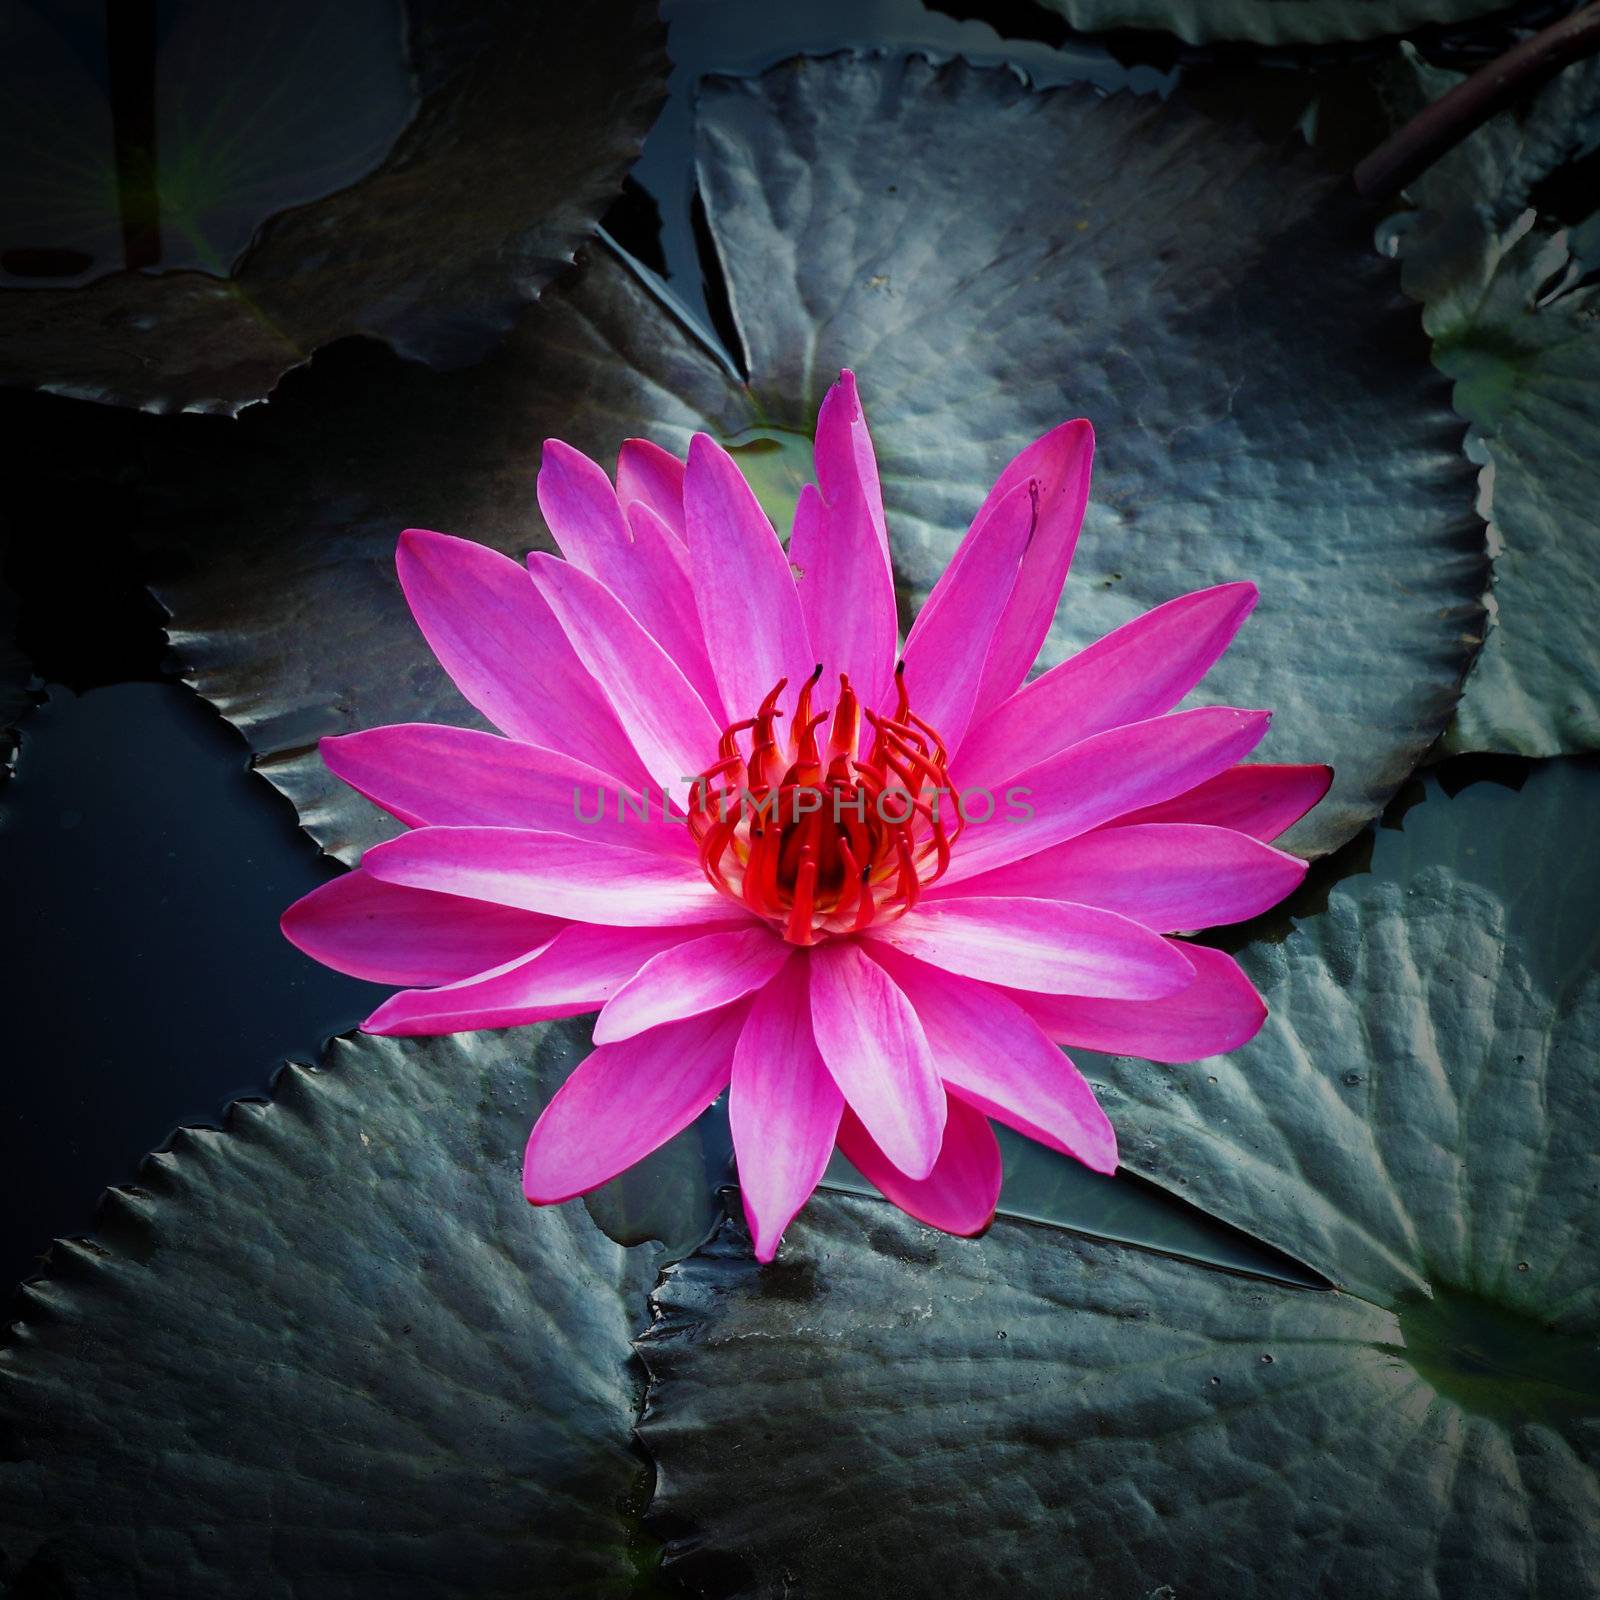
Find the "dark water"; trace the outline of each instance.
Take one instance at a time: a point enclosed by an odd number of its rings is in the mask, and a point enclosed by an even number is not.
[[[323,1038],[363,1015],[385,991],[321,968],[283,940],[276,925],[281,908],[331,874],[313,845],[296,828],[288,805],[247,769],[242,741],[182,684],[132,682],[93,689],[80,696],[56,685],[25,725],[19,769],[0,802],[0,959],[8,976],[4,1134],[7,1203],[0,1235],[0,1277],[22,1277],[54,1234],[84,1230],[105,1185],[133,1178],[142,1154],[161,1145],[176,1123],[213,1121],[229,1099],[261,1091],[284,1056],[313,1057]]]

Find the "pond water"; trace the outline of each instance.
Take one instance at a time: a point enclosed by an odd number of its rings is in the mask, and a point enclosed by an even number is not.
[[[239,738],[182,684],[131,682],[93,688],[80,696],[54,684],[27,723],[19,768],[0,801],[0,961],[13,979],[8,1004],[5,1139],[9,1202],[0,1234],[0,1270],[12,1281],[24,1275],[55,1234],[83,1231],[106,1183],[134,1180],[142,1155],[161,1146],[176,1123],[213,1122],[227,1100],[263,1091],[283,1057],[313,1059],[324,1037],[348,1027],[386,991],[323,968],[286,943],[276,925],[283,907],[333,873],[295,825],[290,808],[247,769]]]

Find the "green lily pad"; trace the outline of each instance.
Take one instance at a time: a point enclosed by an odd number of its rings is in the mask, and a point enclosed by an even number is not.
[[[157,585],[193,682],[236,723],[319,842],[348,860],[387,826],[322,772],[310,747],[319,734],[403,719],[471,720],[422,647],[389,568],[396,533],[409,523],[470,535],[515,553],[547,543],[532,497],[539,438],[555,434],[605,461],[633,433],[682,449],[696,427],[741,446],[774,507],[793,493],[792,458],[840,366],[855,367],[879,450],[901,593],[911,606],[924,598],[1008,457],[1062,418],[1087,414],[1100,432],[1096,485],[1068,594],[1043,653],[1050,663],[1174,594],[1233,578],[1259,578],[1264,598],[1244,635],[1203,688],[1203,699],[1278,708],[1267,759],[1333,763],[1334,792],[1289,841],[1308,854],[1333,848],[1379,810],[1447,723],[1481,623],[1483,540],[1450,409],[1412,309],[1371,247],[1369,219],[1315,159],[1171,105],[1069,89],[1034,93],[1003,69],[839,57],[785,64],[752,81],[710,81],[700,103],[701,183],[748,379],[604,249],[547,294],[470,380],[346,354],[316,364],[235,427],[182,418],[170,478],[188,498],[209,478],[214,495],[180,522],[158,500],[147,537],[191,563]]]
[[[1600,939],[1592,927],[1600,857],[1590,834],[1600,770],[1561,766],[1532,773],[1520,795],[1487,783],[1416,806],[1378,838],[1371,869],[1335,884],[1326,903],[1244,957],[1274,1008],[1265,1033],[1231,1057],[1180,1069],[1113,1061],[1110,1109],[1130,1164],[1321,1269],[1339,1290],[1295,1289],[1048,1230],[1000,1222],[980,1241],[949,1240],[867,1200],[827,1198],[802,1214],[774,1268],[756,1268],[736,1232],[670,1271],[656,1297],[660,1320],[640,1345],[654,1379],[641,1433],[660,1466],[653,1516],[672,1537],[668,1568],[719,1593],[830,1596],[901,1589],[1218,1597],[1600,1594],[1600,1171],[1590,1113],[1600,1071]]]
[[[1273,46],[1297,46],[1348,42],[1401,34],[1422,27],[1458,25],[1506,9],[1496,0],[1032,0],[1042,11],[1058,14],[1070,28],[1090,34],[1125,28],[1170,33],[1191,45],[1234,41]],[[936,7],[960,16],[983,15],[983,7],[945,2]]]
[[[578,1206],[534,1210],[521,1198],[517,1164],[529,1117],[560,1079],[540,1029],[426,1041],[337,1040],[321,1069],[284,1068],[270,1103],[238,1102],[222,1130],[184,1130],[127,1188],[110,1191],[94,1240],[56,1245],[46,1277],[21,1291],[21,1318],[0,1358],[0,1541],[9,1593],[179,1597],[397,1594],[424,1596],[628,1593],[650,1568],[654,1551],[637,1527],[644,1472],[629,1437],[640,1393],[627,1342],[641,1324],[653,1257],[611,1244]]]
[[[1600,421],[1600,287],[1584,282],[1589,266],[1574,255],[1570,234],[1538,214],[1533,202],[1542,179],[1600,145],[1600,64],[1590,61],[1564,71],[1528,106],[1495,118],[1411,186],[1421,211],[1399,237],[1406,289],[1423,301],[1436,364],[1455,381],[1455,405],[1473,426],[1468,449],[1484,466],[1481,495],[1492,523],[1493,619],[1443,748],[1452,751],[1496,751],[1542,756],[1600,749],[1600,575],[1593,555],[1600,538],[1600,463],[1591,444]],[[1448,90],[1458,77],[1411,59],[1399,97],[1401,112]]]
[[[1465,213],[1476,212],[1480,223],[1503,229],[1531,205],[1541,184],[1566,163],[1592,152],[1600,138],[1600,64],[1591,59],[1567,67],[1534,93],[1496,115],[1438,158],[1405,191],[1424,212],[1410,227],[1406,241],[1407,275],[1429,289],[1447,287],[1450,275],[1470,270],[1465,260],[1450,260],[1450,252],[1475,237],[1482,248],[1488,229],[1465,227]],[[1395,123],[1403,123],[1461,83],[1463,74],[1431,64],[1409,44],[1375,84]]]
[[[998,1209],[1000,1217],[1063,1228],[1098,1240],[1127,1244],[1230,1271],[1309,1288],[1328,1288],[1326,1280],[1294,1259],[1189,1204],[1178,1195],[1125,1171],[1110,1175],[1098,1173],[1001,1125],[994,1127],[1003,1162],[1003,1184]],[[836,1150],[822,1179],[822,1188],[878,1198],[879,1191]],[[1098,1089],[1101,1057],[1074,1049],[1072,1059]]]
[[[931,1233],[879,1203],[839,1197],[813,1202],[785,1260],[760,1270],[737,1233],[670,1272],[656,1300],[661,1320],[640,1346],[654,1379],[641,1435],[659,1462],[653,1520],[675,1534],[666,1570],[707,1594],[831,1596],[959,1588],[973,1593],[1174,1595],[1262,1600],[1274,1595],[1593,1595],[1600,1493],[1590,1464],[1597,1406],[1592,1345],[1586,1369],[1565,1346],[1533,1370],[1503,1377],[1470,1309],[1444,1308],[1437,1331],[1348,1295],[1281,1287],[1006,1222],[975,1243]],[[1435,1383],[1440,1362],[1465,1370],[1456,1392]],[[1475,1405],[1475,1385],[1498,1391],[1490,1410]]]
[[[154,220],[160,255],[69,289],[28,277],[61,260],[105,275],[120,219],[112,121],[94,57],[106,47],[86,20],[25,14],[18,45],[33,87],[9,101],[15,139],[31,148],[40,127],[60,124],[63,104],[81,107],[66,137],[29,160],[35,181],[0,188],[3,263],[19,287],[0,292],[0,380],[151,410],[234,411],[269,394],[283,373],[335,338],[368,333],[411,357],[449,367],[475,361],[567,263],[614,195],[663,98],[667,66],[654,7],[636,0],[557,8],[364,0],[357,6],[297,0],[238,18],[226,9],[186,3],[168,11],[144,67],[158,146],[129,157],[137,171],[123,179],[120,208]]]
[[[1515,1312],[1600,1327],[1600,1267],[1585,1239],[1600,1211],[1600,1162],[1587,1123],[1600,1060],[1600,941],[1591,912],[1600,888],[1600,856],[1590,826],[1600,794],[1600,770],[1579,762],[1534,769],[1519,793],[1488,782],[1408,810],[1399,829],[1380,829],[1370,870],[1335,885],[1323,912],[1263,919],[1278,939],[1257,937],[1239,957],[1271,1008],[1261,1035],[1229,1056],[1197,1067],[1171,1068],[1110,1058],[1102,1075],[1126,1164],[1170,1187],[1182,1180],[1185,1197],[1314,1266],[1340,1286],[1392,1307],[1442,1284],[1503,1301]]]
[[[709,88],[703,104],[702,182],[753,384],[770,395],[768,421],[802,427],[836,366],[856,366],[879,448],[900,577],[915,603],[933,586],[978,495],[1017,447],[1067,414],[1089,416],[1100,435],[1094,489],[1067,596],[1041,658],[1048,665],[1161,599],[1226,578],[1260,576],[1264,595],[1247,632],[1204,685],[1203,699],[1276,706],[1276,758],[1333,763],[1335,788],[1290,843],[1312,854],[1339,844],[1379,808],[1440,728],[1476,639],[1481,537],[1446,449],[1451,425],[1421,362],[1419,335],[1381,264],[1366,260],[1366,217],[1311,157],[1168,105],[1070,90],[1037,95],[995,72],[821,63]],[[1324,277],[1336,259],[1364,283],[1358,297]],[[1396,652],[1380,670],[1371,646],[1378,632]],[[775,217],[805,244],[796,250],[773,238]]]
[[[662,431],[675,438],[721,422],[673,398],[673,377],[721,372],[701,345],[614,256],[602,252],[574,279],[548,292],[503,346],[470,372],[438,374],[368,344],[329,352],[286,379],[271,401],[236,418],[138,419],[158,476],[140,534],[167,572],[151,586],[171,614],[169,634],[186,676],[246,737],[260,770],[292,799],[307,830],[324,848],[348,861],[399,827],[327,774],[314,744],[324,734],[408,720],[484,725],[435,663],[406,608],[393,568],[397,535],[407,525],[469,535],[514,554],[551,545],[536,516],[534,488],[540,438],[556,434],[596,446],[595,432]],[[733,414],[736,383],[720,375],[728,416]]]

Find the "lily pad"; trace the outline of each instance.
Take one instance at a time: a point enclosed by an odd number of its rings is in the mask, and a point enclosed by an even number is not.
[[[1204,687],[1204,699],[1278,708],[1269,759],[1332,762],[1336,787],[1290,842],[1309,854],[1335,847],[1377,811],[1443,729],[1478,637],[1484,544],[1444,387],[1359,205],[1302,149],[1279,148],[1178,106],[1075,89],[1033,92],[1006,70],[848,57],[786,63],[755,80],[709,82],[700,106],[702,188],[748,380],[609,251],[599,250],[545,296],[471,380],[336,351],[230,431],[183,418],[174,483],[213,482],[213,497],[181,522],[156,504],[148,538],[189,553],[190,569],[156,585],[193,682],[243,730],[268,775],[294,798],[313,837],[348,860],[386,826],[323,774],[310,747],[319,734],[400,719],[472,720],[432,663],[404,609],[389,563],[399,528],[427,524],[518,552],[547,542],[533,503],[537,440],[553,434],[606,461],[635,433],[681,449],[696,427],[750,447],[776,504],[825,386],[844,364],[856,368],[880,457],[902,595],[919,604],[1008,457],[1062,418],[1087,414],[1100,432],[1096,482],[1072,581],[1043,656],[1048,664],[1176,593],[1254,575],[1265,593],[1247,631]]]
[[[659,1466],[655,1518],[672,1536],[668,1569],[719,1594],[826,1596],[959,1585],[974,1593],[1048,1592],[1213,1597],[1600,1594],[1600,1165],[1589,1130],[1600,1065],[1600,940],[1592,929],[1600,856],[1586,830],[1600,791],[1600,770],[1535,770],[1520,795],[1486,783],[1426,802],[1380,833],[1371,871],[1337,883],[1325,908],[1245,956],[1274,1009],[1265,1033],[1231,1057],[1179,1070],[1118,1061],[1109,1105],[1129,1162],[1323,1270],[1339,1290],[1293,1289],[1039,1228],[1000,1223],[978,1242],[938,1236],[865,1199],[814,1201],[774,1268],[756,1269],[735,1233],[670,1271],[656,1297],[661,1320],[640,1345],[654,1378],[642,1433]]]
[[[1238,955],[1271,1010],[1261,1035],[1228,1057],[1181,1069],[1108,1058],[1105,1077],[1126,1163],[1257,1236],[1267,1238],[1344,1287],[1391,1306],[1443,1284],[1502,1300],[1517,1313],[1600,1330],[1600,1264],[1586,1240],[1600,1211],[1600,1167],[1586,1113],[1600,1077],[1600,941],[1591,912],[1600,888],[1600,855],[1590,825],[1600,798],[1600,769],[1581,762],[1534,769],[1520,792],[1482,782],[1447,800],[1430,780],[1430,800],[1406,812],[1401,829],[1380,829],[1370,871],[1338,883],[1323,910],[1272,930]]]
[[[1481,492],[1492,526],[1494,616],[1444,748],[1545,756],[1600,748],[1600,574],[1593,556],[1600,539],[1600,466],[1591,443],[1600,418],[1600,287],[1587,281],[1590,265],[1574,256],[1570,234],[1536,209],[1538,187],[1566,162],[1582,159],[1600,145],[1600,64],[1590,61],[1564,71],[1528,107],[1498,116],[1411,186],[1420,211],[1398,237],[1406,289],[1423,301],[1436,364],[1455,381],[1455,405],[1473,426],[1468,449],[1484,466]],[[1401,110],[1446,91],[1458,78],[1411,58]]]
[[[349,7],[299,0],[238,18],[223,8],[185,3],[165,13],[163,38],[146,41],[145,99],[160,145],[123,156],[121,227],[137,212],[160,253],[77,288],[23,287],[0,293],[0,380],[146,409],[232,412],[269,394],[283,373],[338,337],[368,333],[411,357],[449,367],[475,361],[565,264],[614,196],[663,98],[667,65],[654,6],[632,0],[560,8],[375,0]],[[56,125],[62,104],[82,104],[75,137],[31,162],[50,181],[11,189],[5,204],[6,266],[25,275],[58,258],[92,265],[106,256],[103,235],[118,220],[117,129],[91,61],[105,46],[82,15],[24,16],[21,59],[41,61],[35,86]],[[38,138],[39,106],[20,92],[9,111],[21,142]],[[67,224],[89,233],[50,250]]]
[[[558,435],[596,446],[594,435],[656,430],[684,438],[697,426],[719,431],[720,420],[674,398],[672,381],[685,372],[734,413],[737,385],[617,258],[602,252],[573,281],[549,292],[502,347],[469,373],[437,374],[366,343],[326,352],[302,372],[290,374],[270,403],[236,419],[184,418],[145,429],[159,476],[140,535],[167,573],[151,586],[172,615],[168,633],[187,678],[243,733],[265,775],[292,798],[311,837],[347,862],[398,827],[328,774],[315,750],[319,735],[408,720],[484,725],[433,660],[406,607],[393,568],[397,534],[412,525],[472,536],[512,553],[551,545],[537,518],[533,491],[540,437]]]
[[[1067,596],[1041,658],[1047,665],[1164,598],[1228,578],[1260,576],[1264,595],[1246,635],[1204,685],[1203,698],[1278,707],[1273,759],[1331,761],[1335,788],[1289,842],[1312,854],[1333,847],[1376,812],[1441,727],[1476,642],[1481,533],[1469,509],[1441,393],[1423,369],[1420,335],[1382,264],[1370,261],[1366,216],[1310,155],[1168,104],[1068,89],[1038,95],[997,72],[837,62],[782,68],[759,81],[716,83],[703,99],[702,183],[749,369],[775,423],[803,427],[834,367],[856,367],[879,449],[900,578],[918,603],[942,570],[978,495],[1018,447],[1067,414],[1089,416],[1099,435],[1095,482]],[[1352,275],[1337,287],[1327,274],[1336,261]]]
[[[1059,15],[1069,27],[1088,34],[1126,28],[1171,33],[1190,45],[1237,41],[1273,46],[1301,46],[1357,41],[1407,33],[1418,28],[1456,25],[1505,10],[1500,0],[1031,0],[1041,10]],[[984,15],[982,6],[944,2],[937,7],[961,16]]]
[[[1594,286],[1560,294],[1554,303],[1535,304],[1543,288],[1575,265],[1565,242],[1524,235],[1500,258],[1474,314],[1461,316],[1462,306],[1429,308],[1439,367],[1457,380],[1458,405],[1475,423],[1474,455],[1487,461],[1482,480],[1493,536],[1493,612],[1491,626],[1444,745],[1446,751],[1494,751],[1544,756],[1600,749],[1600,578],[1593,555],[1600,542],[1600,471],[1589,443],[1600,420],[1595,374],[1600,368],[1600,294]]]
[[[993,1126],[1003,1163],[1003,1183],[997,1215],[1019,1221],[1042,1223],[1099,1240],[1131,1245],[1230,1271],[1309,1288],[1328,1288],[1327,1281],[1294,1259],[1184,1201],[1180,1196],[1125,1171],[1109,1175],[1098,1173],[1001,1125]],[[877,1198],[881,1192],[836,1150],[822,1179],[822,1187]],[[1098,1088],[1100,1057],[1074,1049],[1073,1060]]]
[[[607,1241],[579,1206],[535,1210],[522,1201],[516,1165],[537,1085],[547,1095],[558,1083],[537,1030],[422,1041],[337,1040],[321,1069],[284,1068],[270,1103],[236,1103],[223,1130],[183,1130],[128,1188],[109,1191],[96,1238],[55,1246],[48,1276],[21,1291],[21,1319],[0,1359],[0,1540],[10,1592],[176,1596],[615,1594],[629,1591],[651,1562],[636,1522],[643,1468],[629,1441],[639,1393],[627,1342],[641,1321],[652,1258]]]

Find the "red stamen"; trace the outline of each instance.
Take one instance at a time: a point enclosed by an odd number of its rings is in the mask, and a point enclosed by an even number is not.
[[[845,674],[840,674],[840,697],[836,707],[829,739],[829,756],[835,759],[848,755],[855,750],[859,738],[860,716],[860,704]]]
[[[766,696],[754,717],[730,724],[719,739],[718,760],[696,783],[689,816],[707,878],[725,894],[769,921],[791,942],[802,945],[856,932],[903,914],[946,869],[960,820],[947,827],[948,772],[945,746],[935,729],[911,712],[903,662],[896,669],[894,711],[882,713],[863,707],[844,674],[833,710],[812,711],[821,665],[800,688],[789,738],[780,741],[774,727],[785,679]],[[860,750],[864,724],[872,730],[871,752]],[[739,735],[750,734],[750,756],[739,756]],[[744,788],[734,788],[743,768]],[[824,745],[817,736],[828,725]]]

